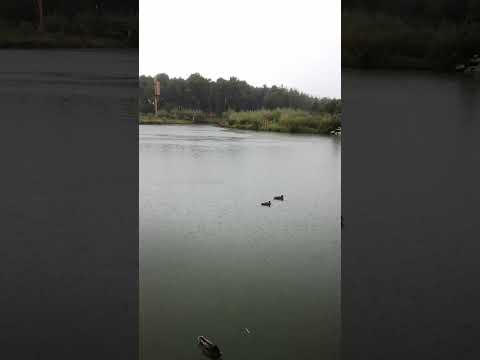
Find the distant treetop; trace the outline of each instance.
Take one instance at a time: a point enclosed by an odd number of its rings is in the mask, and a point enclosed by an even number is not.
[[[289,108],[318,112],[341,113],[341,100],[335,99],[313,97],[297,90],[284,87],[272,86],[255,87],[235,77],[231,77],[227,80],[220,78],[215,81],[208,79],[197,73],[190,75],[187,79],[179,78],[171,78],[166,74],[162,73],[154,77],[148,76],[140,76],[139,82],[140,86],[140,111],[146,113],[153,112],[154,79],[160,79],[161,86],[160,107],[167,110],[174,109],[191,109],[220,114],[226,111],[245,111],[262,109]]]

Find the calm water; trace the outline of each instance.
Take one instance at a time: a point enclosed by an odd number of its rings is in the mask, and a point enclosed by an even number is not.
[[[327,137],[244,132],[198,125],[194,126],[140,126],[140,297],[141,347],[144,359],[202,359],[196,344],[197,335],[205,335],[219,344],[226,360],[245,359],[337,359],[340,330],[340,182],[341,144],[339,139]],[[274,202],[271,208],[260,207],[260,202],[269,200],[276,194],[285,194],[285,202]]]

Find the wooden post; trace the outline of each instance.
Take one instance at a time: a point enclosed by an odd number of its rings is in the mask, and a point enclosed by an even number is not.
[[[158,106],[160,95],[160,83],[159,79],[156,79],[154,85],[154,94],[155,112],[155,116],[157,116],[158,112]]]

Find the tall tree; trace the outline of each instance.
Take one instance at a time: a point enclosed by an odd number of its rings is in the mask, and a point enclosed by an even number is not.
[[[260,87],[255,87],[234,77],[227,80],[219,77],[215,82],[196,73],[186,79],[178,78],[169,78],[167,74],[159,74],[154,77],[141,76],[139,80],[140,86],[140,95],[139,104],[143,112],[152,112],[152,107],[154,78],[159,79],[162,87],[162,94],[160,100],[160,107],[167,110],[176,109],[182,109],[201,110],[205,112],[213,112],[220,114],[228,110],[237,111],[244,111],[257,110],[263,108],[271,109],[280,108],[293,108],[308,111],[314,111],[336,113],[341,111],[339,107],[340,100],[323,98],[318,99],[293,89],[274,86],[270,88],[266,86]]]

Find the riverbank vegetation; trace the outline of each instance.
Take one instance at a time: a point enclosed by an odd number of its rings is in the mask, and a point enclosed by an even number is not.
[[[480,3],[476,0],[394,0],[386,2],[371,0],[344,0],[342,4],[342,66],[354,68],[419,69],[424,69],[438,71],[454,71],[456,65],[465,63],[475,54],[480,52]]]
[[[110,0],[99,1],[93,0],[82,1],[78,0],[65,1],[61,0],[18,0],[14,2],[1,2],[0,7],[0,46],[4,48],[109,48],[133,48],[138,47],[138,2],[130,0],[121,3]]]
[[[202,111],[198,110],[160,110],[156,115],[152,113],[141,113],[139,118],[140,124],[148,125],[149,124],[211,124],[218,125],[222,123],[222,118],[217,116],[214,114],[208,114]]]
[[[140,87],[139,106],[141,114],[140,119],[140,124],[179,124],[208,123],[226,127],[250,130],[329,134],[341,127],[341,99],[317,98],[298,91],[281,86],[264,87],[255,87],[234,77],[227,80],[220,78],[215,81],[205,78],[198,74],[192,74],[188,79],[176,78],[170,78],[165,74],[160,74],[155,77],[145,76],[140,77]],[[154,117],[154,84],[155,78],[160,80],[161,90],[158,115]]]
[[[318,113],[311,113],[303,110],[285,109],[278,109],[276,110],[243,111],[241,112],[228,112],[221,124],[227,127],[239,129],[254,130],[285,132],[294,133],[330,134],[341,127],[340,114]]]
[[[140,124],[145,125],[160,125],[175,124],[179,125],[204,124],[209,124],[222,127],[246,130],[282,132],[289,133],[328,134],[336,133],[341,127],[341,114],[319,113],[314,113],[301,110],[289,109],[265,110],[247,111],[229,111],[221,115],[217,115],[213,113],[205,113],[201,111],[186,110],[180,111],[169,111],[163,110],[158,112],[157,116],[150,113],[140,113]]]

